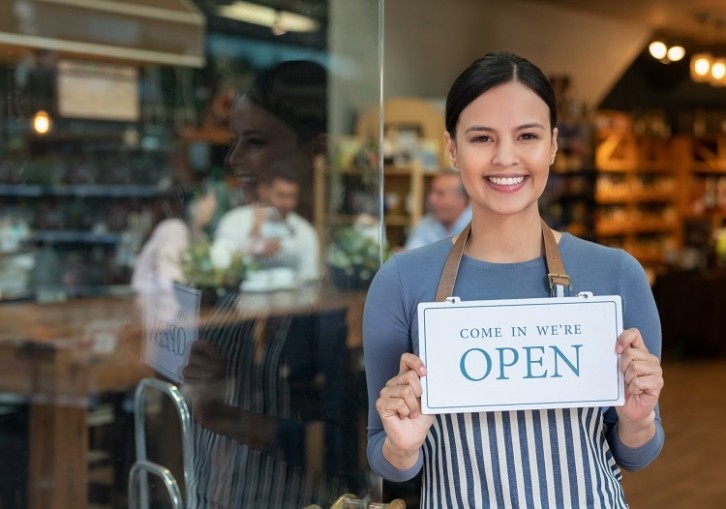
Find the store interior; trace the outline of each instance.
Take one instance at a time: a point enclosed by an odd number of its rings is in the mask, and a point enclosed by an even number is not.
[[[76,2],[7,1],[0,5],[0,317],[0,381],[0,447],[12,453],[0,452],[0,509],[81,507],[72,502],[81,499],[90,508],[123,507],[127,500],[126,479],[130,466],[129,395],[146,369],[124,339],[141,326],[118,327],[119,317],[139,312],[131,301],[116,309],[87,299],[132,296],[131,280],[138,254],[168,206],[168,191],[178,184],[211,183],[220,206],[215,219],[241,201],[225,162],[230,146],[230,111],[236,95],[264,65],[303,58],[327,64],[333,72],[328,85],[328,147],[312,168],[297,211],[313,225],[325,257],[325,281],[359,293],[340,301],[348,314],[349,391],[362,389],[360,313],[367,283],[384,258],[404,245],[411,230],[427,213],[427,195],[433,177],[450,165],[443,146],[443,108],[447,86],[462,68],[487,51],[507,49],[533,60],[550,76],[559,102],[559,151],[539,208],[552,228],[629,252],[644,266],[661,316],[666,387],[661,407],[667,436],[663,458],[643,472],[626,473],[624,482],[633,508],[721,507],[726,467],[714,454],[726,441],[717,423],[725,417],[726,401],[718,389],[726,380],[726,23],[726,4],[703,0],[669,0],[582,2],[575,0],[282,0],[253,2],[313,23],[312,31],[285,30],[282,16],[270,27],[228,18],[222,10],[233,2],[208,0],[147,2],[144,9],[130,1],[115,14],[102,17]],[[51,505],[44,505],[48,487],[34,487],[27,479],[46,480],[64,470],[64,450],[57,437],[31,441],[43,426],[60,425],[72,414],[73,423],[99,421],[76,433],[85,442],[113,444],[113,453],[74,461],[67,471],[87,481],[88,493],[66,486]],[[61,369],[47,361],[67,354],[52,341],[60,338],[75,347],[69,331],[82,329],[95,354],[83,353],[85,367],[112,353],[115,362],[82,377],[72,361]],[[42,417],[31,421],[28,401],[56,384],[91,395],[82,413],[52,405],[33,410]],[[380,223],[375,242],[361,244],[349,229],[363,218]],[[410,485],[384,485],[388,497],[412,498]],[[53,461],[33,463],[42,448],[53,446]],[[354,393],[349,412],[360,412],[366,396]],[[364,472],[364,451],[345,460]],[[88,26],[88,33],[67,35],[62,26]],[[38,33],[24,33],[23,19],[37,21]],[[134,43],[133,30],[145,33],[142,43]],[[355,255],[366,259],[348,271]],[[259,294],[259,307],[274,306]],[[357,437],[366,434],[361,420]]]

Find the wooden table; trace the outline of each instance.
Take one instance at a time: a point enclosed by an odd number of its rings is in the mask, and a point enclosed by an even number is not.
[[[0,305],[0,390],[27,396],[29,404],[29,443],[28,502],[31,509],[51,509],[82,508],[87,506],[88,404],[90,395],[110,391],[120,391],[132,388],[141,379],[153,373],[139,361],[138,322],[135,318],[133,298],[96,298],[53,304],[17,303]],[[94,352],[92,342],[95,336],[107,339],[113,333],[118,343],[111,353]]]
[[[0,306],[0,391],[28,396],[30,406],[29,509],[81,509],[87,507],[88,409],[89,395],[106,392],[132,389],[141,378],[154,375],[153,371],[141,362],[141,322],[138,303],[133,296],[89,298],[51,304],[25,303],[7,303]],[[294,290],[242,295],[235,310],[229,312],[225,319],[251,320],[290,314],[302,314],[346,308],[349,328],[348,347],[361,345],[361,322],[365,291],[338,291],[327,287],[311,286]],[[105,343],[110,337],[116,340],[116,346],[107,353],[94,351],[94,347],[109,347]],[[200,323],[204,323],[213,313],[206,309],[201,312]]]

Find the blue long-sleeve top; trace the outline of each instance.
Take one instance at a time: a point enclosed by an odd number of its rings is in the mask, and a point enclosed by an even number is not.
[[[452,245],[450,238],[418,249],[396,254],[379,270],[372,283],[366,301],[363,326],[364,346],[369,402],[368,433],[368,456],[370,465],[375,473],[391,481],[402,481],[412,478],[422,467],[427,456],[432,456],[437,449],[425,443],[416,466],[404,471],[398,470],[383,457],[382,450],[385,433],[375,406],[380,391],[387,381],[398,373],[400,357],[405,352],[418,353],[418,334],[417,303],[433,301],[443,265]],[[640,331],[649,351],[659,357],[661,353],[661,331],[658,313],[651,289],[643,268],[632,256],[622,250],[601,246],[564,233],[558,245],[565,268],[572,280],[572,295],[586,291],[598,295],[621,295],[623,304],[623,328],[637,327]],[[547,269],[544,257],[519,263],[489,263],[463,256],[453,295],[465,300],[512,299],[520,298],[548,297]],[[619,466],[627,470],[641,469],[658,456],[665,440],[659,412],[656,407],[656,434],[650,441],[638,448],[629,448],[618,439],[616,408],[598,408],[594,427],[593,443],[602,438],[602,450],[589,453],[602,455],[603,470],[613,469],[613,478],[620,479]],[[488,419],[498,412],[487,412],[472,416],[466,414],[444,418],[436,424],[426,441],[448,436],[452,441],[457,441],[456,435],[437,429],[449,422]],[[507,414],[506,420],[519,420],[520,429],[533,418],[538,420],[540,415],[519,411]],[[517,451],[513,451],[508,463],[517,464]],[[572,483],[578,483],[576,469],[570,469],[569,476],[576,475]],[[591,419],[590,414],[581,414],[580,419]],[[550,411],[541,415],[560,415]],[[440,474],[429,472],[429,478]],[[582,459],[571,459],[579,464]]]

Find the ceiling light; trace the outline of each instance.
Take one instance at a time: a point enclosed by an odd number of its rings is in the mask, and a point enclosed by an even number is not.
[[[52,125],[52,121],[50,116],[47,112],[43,110],[38,110],[32,118],[32,128],[34,132],[41,136],[47,134],[51,129]]]
[[[685,55],[685,48],[682,46],[677,44],[672,46],[667,49],[666,57],[672,62],[676,62],[681,60]]]
[[[718,59],[713,62],[711,69],[711,73],[712,83],[716,83],[722,80],[726,77],[726,60],[722,59]]]
[[[726,85],[726,58],[716,58],[713,62],[711,66],[711,73],[709,81],[712,86],[721,87]]]
[[[711,69],[713,58],[709,53],[694,54],[691,59],[691,77],[694,82],[703,82],[708,81]]]
[[[319,30],[319,23],[310,17],[286,11],[279,10],[245,1],[238,0],[229,5],[217,7],[217,14],[224,17],[258,25],[268,27],[277,35],[287,32],[313,32]]]
[[[661,41],[654,41],[650,43],[648,48],[651,55],[654,58],[661,60],[666,57],[668,49],[665,43]]]

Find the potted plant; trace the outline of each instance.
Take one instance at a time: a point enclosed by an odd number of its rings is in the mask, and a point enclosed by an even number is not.
[[[225,296],[238,291],[241,284],[250,269],[250,263],[248,259],[243,253],[226,250],[214,250],[208,241],[192,243],[181,255],[181,266],[185,284],[201,290],[201,305],[212,305]]]
[[[327,258],[332,281],[335,286],[342,289],[364,289],[368,287],[374,275],[382,263],[389,256],[388,249],[384,245],[383,254],[377,238],[378,234],[377,230],[373,230],[356,225],[338,228],[334,234]]]

